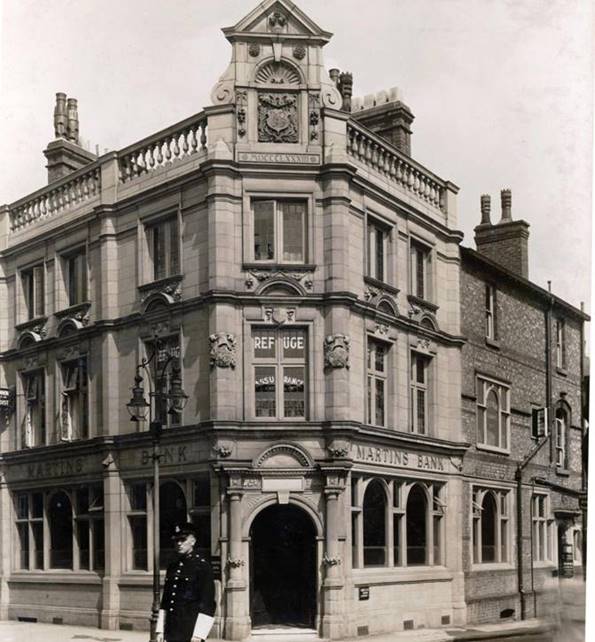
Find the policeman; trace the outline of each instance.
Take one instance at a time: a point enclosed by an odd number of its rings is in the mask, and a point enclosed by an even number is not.
[[[195,527],[190,523],[175,525],[173,536],[177,557],[168,565],[156,630],[158,642],[201,642],[206,639],[212,626],[215,609],[214,582],[211,567],[194,549],[197,539]]]

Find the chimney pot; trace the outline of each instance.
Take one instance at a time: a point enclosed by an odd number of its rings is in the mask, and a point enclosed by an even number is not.
[[[79,141],[79,126],[77,106],[77,100],[73,98],[68,98],[67,103],[67,139],[78,145]]]
[[[501,192],[501,203],[502,213],[501,222],[512,221],[511,208],[511,189],[502,189]]]
[[[62,92],[58,92],[56,95],[56,101],[54,111],[54,132],[55,138],[61,138],[65,137],[67,125],[66,102],[66,94]]]
[[[490,215],[491,207],[491,198],[489,194],[484,194],[480,196],[481,210],[481,225],[491,225]]]

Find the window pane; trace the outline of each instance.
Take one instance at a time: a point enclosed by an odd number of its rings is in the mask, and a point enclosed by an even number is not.
[[[89,489],[85,487],[79,489],[77,493],[77,512],[80,516],[80,514],[85,514],[89,512]]]
[[[385,380],[376,378],[375,383],[375,421],[376,425],[383,426],[385,423],[385,415],[384,411],[385,405]]]
[[[44,552],[43,539],[43,525],[42,521],[31,522],[31,531],[33,538],[33,568],[38,569],[43,569],[43,556]]]
[[[380,343],[376,343],[372,345],[374,345],[375,351],[375,368],[377,372],[385,372],[385,361],[386,349],[384,345]]]
[[[417,399],[416,408],[416,412],[417,432],[421,433],[425,433],[426,423],[426,391],[417,389],[416,393]]]
[[[160,279],[166,277],[166,244],[165,231],[163,225],[152,227],[153,245],[153,255],[154,275],[154,279]]]
[[[283,346],[283,358],[294,358],[305,359],[305,331],[301,329],[285,329],[282,334]]]
[[[78,275],[76,271],[76,259],[72,257],[68,259],[67,264],[68,290],[69,301],[69,305],[73,305],[77,303],[76,296],[78,286],[77,281]]]
[[[170,258],[169,271],[169,275],[174,275],[180,273],[179,256],[179,242],[178,219],[172,219],[169,223],[169,254]]]
[[[35,316],[42,316],[44,313],[44,298],[45,294],[44,283],[44,269],[42,265],[33,269],[33,273],[34,289],[33,293],[34,303],[34,312]]]
[[[19,569],[29,569],[29,524],[25,522],[23,523],[18,523],[17,528],[19,540],[19,549],[20,553],[19,558]]]
[[[135,570],[148,570],[147,557],[147,536],[146,517],[142,516],[129,516],[132,545],[132,568]]]
[[[439,516],[435,516],[433,522],[433,553],[434,559],[433,561],[435,565],[441,565],[441,526],[442,520]]]
[[[502,520],[500,525],[501,531],[500,535],[501,539],[501,554],[500,561],[505,562],[508,558],[508,520]]]
[[[419,383],[424,384],[426,380],[426,359],[421,356],[416,356],[416,381]]]
[[[22,493],[17,496],[17,518],[22,519],[27,519],[29,516],[29,498],[26,493]]]
[[[252,333],[253,337],[254,351],[254,358],[267,358],[274,359],[276,355],[276,342],[277,336],[274,330],[268,329],[254,329]]]
[[[379,482],[373,481],[367,486],[364,496],[363,510],[364,566],[383,566],[386,562],[386,549],[385,530],[386,508],[386,496],[382,487]]]
[[[415,271],[416,275],[415,284],[416,286],[414,294],[423,299],[425,295],[425,260],[424,251],[417,247],[414,254],[415,258]]]
[[[211,555],[211,520],[210,513],[196,513],[192,515],[192,522],[195,526],[197,531],[197,544],[196,544],[199,554],[202,554],[205,559],[209,560]]]
[[[284,417],[305,417],[305,392],[304,371],[304,367],[289,367],[284,369]]]
[[[305,204],[301,203],[282,203],[283,231],[283,261],[304,262],[305,212]]]
[[[486,420],[487,442],[488,445],[499,446],[499,403],[498,396],[495,390],[493,389],[488,392],[486,403]]]
[[[130,485],[130,501],[132,510],[137,510],[146,511],[146,487],[145,483],[141,482]]]
[[[375,251],[375,256],[376,262],[375,269],[375,273],[373,276],[380,280],[384,280],[384,234],[382,230],[378,228],[374,228],[375,244],[376,246]]]
[[[406,532],[407,540],[407,566],[427,564],[427,559],[426,549],[427,545],[426,523],[427,513],[427,505],[425,493],[420,487],[416,485],[411,490],[408,497],[406,510],[407,514]]]
[[[253,203],[254,219],[254,256],[255,260],[272,260],[274,257],[275,240],[274,235],[274,203],[270,201],[257,201]]]
[[[496,562],[496,504],[492,493],[487,493],[484,498],[482,505],[481,523],[482,553],[482,562]]]
[[[210,484],[209,479],[207,476],[206,478],[202,478],[194,482],[194,496],[193,500],[194,506],[199,507],[210,507]]]
[[[48,513],[50,533],[50,567],[69,569],[73,567],[73,536],[72,509],[69,497],[61,491],[54,494],[51,499],[49,505]]]
[[[367,381],[367,423],[372,423],[373,409],[373,387],[375,379],[374,377],[368,376]]]
[[[401,519],[401,515],[395,514],[393,517],[393,543],[394,565],[396,566],[401,564],[401,532],[400,527]]]
[[[94,519],[93,523],[94,558],[93,565],[94,570],[104,570],[105,555],[104,534],[104,529],[105,527],[103,519]]]
[[[357,534],[357,514],[352,512],[351,517],[351,530],[352,552],[352,567],[357,569],[358,565],[358,557]]]
[[[276,371],[275,367],[255,367],[255,413],[257,417],[276,417]]]
[[[77,524],[77,530],[79,553],[79,564],[81,569],[89,570],[90,568],[89,532],[89,520],[79,520]]]

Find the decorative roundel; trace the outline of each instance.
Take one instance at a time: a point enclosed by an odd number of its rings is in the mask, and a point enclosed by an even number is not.
[[[251,43],[248,49],[249,55],[253,57],[257,57],[260,53],[260,45],[257,43]]]
[[[269,84],[292,85],[300,84],[300,74],[294,69],[288,65],[281,62],[270,61],[262,66],[258,71],[255,78],[256,82],[260,84]]]

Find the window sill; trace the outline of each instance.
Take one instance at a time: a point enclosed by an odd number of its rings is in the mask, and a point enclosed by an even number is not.
[[[71,571],[60,569],[48,569],[46,570],[40,570],[24,571],[26,570],[15,571],[11,574],[8,581],[16,583],[49,583],[54,584],[65,583],[88,584],[101,584],[103,575],[93,571],[85,571],[83,570]]]
[[[282,272],[287,270],[308,272],[316,270],[317,265],[303,262],[289,263],[280,263],[273,261],[265,261],[261,262],[248,262],[242,264],[242,271],[260,271],[264,270],[274,272]]]
[[[476,443],[476,448],[479,450],[496,454],[510,456],[510,450],[484,444]]]
[[[438,565],[434,566],[420,565],[418,566],[409,566],[377,567],[357,568],[352,570],[352,578],[355,586],[362,585],[386,584],[393,583],[414,581],[448,581],[452,579],[452,573],[446,567]]]
[[[396,297],[399,294],[400,290],[394,286],[384,281],[371,276],[365,275],[364,278],[364,282],[372,287],[380,289]]]
[[[433,313],[436,313],[440,307],[438,305],[427,300],[419,297],[413,294],[409,294],[407,297],[408,302],[413,305],[416,305],[420,307]]]
[[[31,330],[35,332],[34,328],[40,326],[44,326],[48,320],[48,316],[38,316],[28,320],[15,325],[15,329],[19,332],[27,330]]]
[[[533,563],[533,567],[536,569],[543,569],[547,570],[558,567],[556,563],[550,560],[539,560],[541,561],[534,560]]]
[[[144,293],[149,291],[158,290],[164,290],[170,285],[177,284],[183,280],[184,276],[181,274],[177,274],[155,280],[139,285],[137,288],[140,293]]]
[[[78,314],[84,315],[87,312],[91,305],[91,301],[86,301],[79,303],[75,304],[68,307],[54,312],[54,316],[60,319],[67,317],[74,317]]]
[[[571,473],[569,469],[556,466],[556,475],[563,477],[569,477]]]
[[[568,372],[567,368],[563,367],[556,366],[556,373],[561,376],[566,377],[568,376]]]
[[[516,569],[515,565],[508,562],[499,562],[497,563],[491,562],[489,563],[473,563],[471,566],[471,572],[492,572],[499,571],[506,572],[513,571]]]
[[[499,341],[496,340],[486,336],[485,338],[485,342],[487,346],[497,350],[500,350],[500,345]]]

